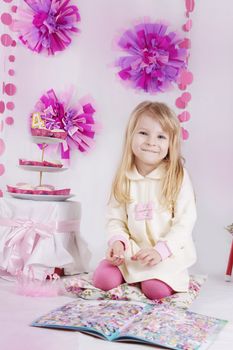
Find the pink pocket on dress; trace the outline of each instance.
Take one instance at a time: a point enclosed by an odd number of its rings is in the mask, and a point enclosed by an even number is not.
[[[153,202],[149,202],[145,204],[140,203],[136,205],[135,206],[135,220],[152,220],[153,218],[153,211],[154,207]]]

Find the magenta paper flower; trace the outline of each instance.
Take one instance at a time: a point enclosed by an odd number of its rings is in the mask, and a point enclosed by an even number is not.
[[[90,102],[86,101],[87,102],[78,101],[75,105],[71,106],[70,100],[72,96],[68,91],[62,100],[58,99],[53,89],[51,89],[41,96],[35,107],[35,111],[40,113],[47,130],[60,129],[66,131],[67,135],[65,140],[61,145],[61,154],[63,159],[69,159],[71,149],[77,149],[82,152],[88,151],[94,144],[94,138],[98,127],[96,122],[93,117],[95,110]]]
[[[125,56],[119,58],[116,63],[116,66],[120,67],[118,74],[121,79],[128,82],[131,87],[151,93],[163,92],[170,88],[172,83],[176,83],[180,73],[187,65],[188,49],[179,47],[182,43],[183,39],[179,38],[175,32],[167,32],[167,26],[159,23],[142,23],[129,30],[125,31],[121,37],[118,43],[121,49],[125,52]]]
[[[71,0],[24,0],[25,6],[23,7],[18,7],[17,12],[17,18],[14,22],[12,29],[18,31],[21,42],[31,50],[37,52],[37,53],[46,52],[50,55],[52,55],[59,51],[63,51],[71,42],[71,35],[78,32],[80,30],[75,25],[81,20],[77,6],[70,4]]]

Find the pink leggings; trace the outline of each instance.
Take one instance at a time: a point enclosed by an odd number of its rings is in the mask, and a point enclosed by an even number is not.
[[[101,261],[99,265],[95,271],[93,277],[93,283],[95,287],[103,290],[107,291],[116,287],[125,282],[125,281],[118,267],[111,264],[106,260]],[[174,292],[172,288],[164,282],[157,279],[151,279],[144,281],[140,282],[142,291],[146,297],[152,300],[159,299],[172,295]]]

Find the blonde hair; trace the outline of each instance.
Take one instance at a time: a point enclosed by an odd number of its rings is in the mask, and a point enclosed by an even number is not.
[[[134,163],[134,156],[132,150],[132,139],[139,121],[142,116],[146,114],[146,115],[150,116],[160,123],[163,130],[169,134],[169,146],[168,153],[163,162],[165,166],[166,172],[165,176],[162,181],[162,191],[160,200],[162,205],[163,205],[168,209],[172,211],[174,217],[174,208],[181,186],[183,178],[183,159],[181,155],[180,147],[181,131],[179,122],[171,109],[165,103],[145,101],[139,104],[133,111],[129,120],[126,131],[122,158],[116,173],[114,181],[113,180],[111,195],[121,204],[125,204],[131,201],[129,194],[129,180],[126,176],[126,172],[130,170]]]

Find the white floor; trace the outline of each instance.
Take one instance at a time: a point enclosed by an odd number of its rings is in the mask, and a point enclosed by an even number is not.
[[[30,327],[29,324],[34,320],[47,312],[72,300],[71,298],[67,297],[36,298],[20,296],[15,293],[12,282],[8,282],[0,279],[0,350],[7,350],[94,350],[112,350],[116,349],[129,350],[155,348],[153,347],[133,344],[113,343],[97,339],[93,337],[76,332],[52,330],[39,328]],[[224,328],[209,349],[212,350],[229,350],[233,349],[233,281],[229,282],[225,282],[223,276],[209,276],[207,281],[203,286],[200,294],[198,298],[193,304],[190,310],[200,313],[229,320],[230,321]]]

